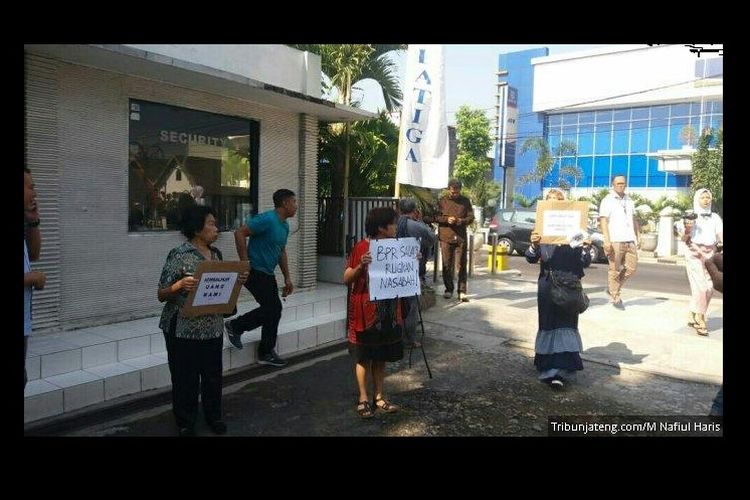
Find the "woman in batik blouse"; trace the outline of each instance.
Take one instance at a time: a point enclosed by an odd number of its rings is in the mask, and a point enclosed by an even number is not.
[[[212,314],[186,318],[182,313],[182,308],[188,295],[198,284],[193,275],[199,263],[206,260],[222,260],[221,251],[212,245],[219,237],[215,213],[211,207],[194,205],[185,208],[181,220],[181,230],[187,239],[185,243],[171,250],[162,271],[158,287],[158,300],[165,303],[159,326],[164,333],[172,382],[173,411],[181,437],[195,435],[195,427],[198,410],[198,395],[200,390],[204,416],[211,430],[217,434],[226,434],[227,428],[223,420],[221,404],[222,388],[223,318],[221,314]],[[246,281],[248,274],[243,272],[238,279],[242,285]]]

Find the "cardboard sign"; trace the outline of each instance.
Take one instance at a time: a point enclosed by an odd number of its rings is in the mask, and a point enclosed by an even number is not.
[[[372,261],[368,266],[369,297],[371,301],[420,295],[421,291],[419,275],[419,263],[417,256],[420,250],[420,243],[416,238],[412,237],[371,240],[369,249],[372,255]]]
[[[574,230],[587,230],[589,202],[583,201],[544,200],[537,202],[535,227],[534,231],[541,234],[541,244],[567,244],[569,236]]]
[[[245,261],[234,262],[216,261],[204,261],[199,264],[195,272],[195,278],[199,284],[189,293],[182,311],[183,315],[189,317],[212,314],[229,314],[234,310],[241,288],[238,278],[240,273],[249,271],[249,263]]]

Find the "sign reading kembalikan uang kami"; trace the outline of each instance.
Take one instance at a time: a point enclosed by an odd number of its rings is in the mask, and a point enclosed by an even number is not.
[[[371,301],[420,295],[421,291],[420,286],[418,256],[420,249],[419,241],[411,236],[406,238],[374,239],[370,240],[370,250],[373,260],[368,266],[369,296]]]
[[[248,261],[235,262],[213,261],[203,261],[196,268],[195,275],[198,285],[189,293],[182,311],[183,315],[188,317],[212,314],[227,314],[232,313],[236,305],[241,287],[238,278],[240,273],[249,271],[249,265]]]

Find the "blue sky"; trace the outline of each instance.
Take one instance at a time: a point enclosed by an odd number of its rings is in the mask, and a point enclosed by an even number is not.
[[[463,104],[476,108],[494,110],[497,78],[496,74],[499,54],[542,47],[549,47],[551,56],[602,47],[607,45],[566,45],[544,44],[529,45],[513,44],[446,44],[445,49],[445,78],[447,117],[449,124],[455,124],[455,111]],[[362,97],[361,108],[374,112],[385,106],[377,84],[366,80],[361,86],[362,91],[353,93],[355,98]],[[406,51],[402,51],[396,60],[399,67],[399,76],[403,80],[405,72]]]

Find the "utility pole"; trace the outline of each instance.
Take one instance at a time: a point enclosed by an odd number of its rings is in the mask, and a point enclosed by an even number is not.
[[[503,171],[501,198],[501,208],[506,208],[506,176],[505,153],[505,127],[507,104],[507,82],[500,79],[506,76],[510,73],[506,70],[498,70],[496,73],[498,77],[496,96],[496,122],[495,131],[496,153],[498,156],[498,165],[502,167]]]

